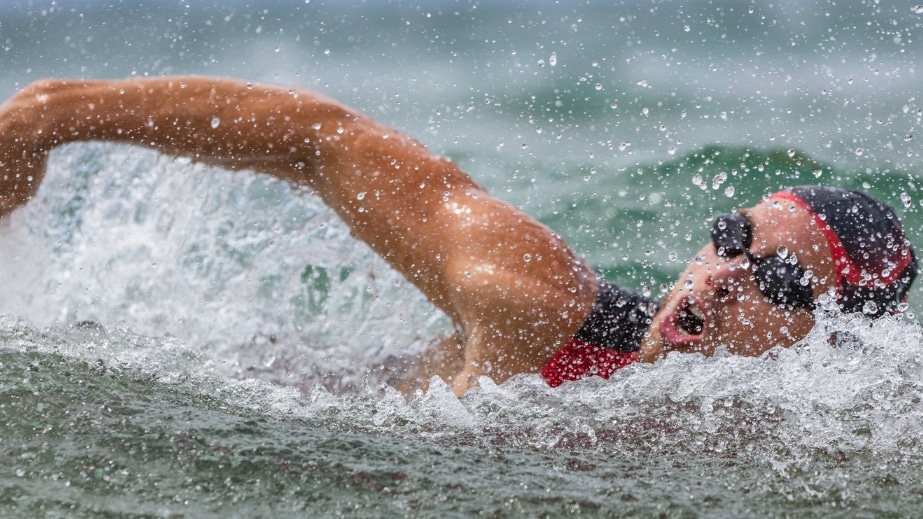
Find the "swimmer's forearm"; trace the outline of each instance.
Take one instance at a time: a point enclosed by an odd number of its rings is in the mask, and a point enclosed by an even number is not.
[[[229,167],[256,167],[270,173],[284,174],[283,167],[278,165],[278,155],[285,146],[292,157],[309,156],[311,136],[298,134],[298,143],[292,143],[296,125],[291,124],[290,114],[299,112],[297,97],[275,89],[253,88],[240,82],[192,77],[105,81],[45,80],[32,83],[0,106],[0,218],[28,201],[36,192],[43,176],[48,152],[56,146],[75,141],[104,140],[142,145],[170,154],[187,156],[197,160]],[[334,102],[316,101],[311,106],[316,110],[344,113]],[[304,134],[306,127],[302,125],[296,129]]]
[[[290,178],[311,164],[324,146],[331,146],[337,132],[354,125],[372,123],[331,100],[309,91],[250,85],[240,81],[198,77],[169,77],[110,81],[82,81],[48,80],[34,84],[23,91],[33,129],[32,137],[37,148],[46,150],[68,142],[94,140],[131,143],[150,147],[167,154],[186,156],[202,162],[236,169],[252,168]]]

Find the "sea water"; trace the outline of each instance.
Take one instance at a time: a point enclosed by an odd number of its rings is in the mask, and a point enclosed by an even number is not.
[[[608,380],[592,379],[550,390],[535,374],[497,384],[488,379],[460,400],[437,378],[428,392],[405,398],[383,384],[390,366],[417,353],[450,328],[448,320],[365,246],[310,192],[251,172],[232,173],[126,146],[90,142],[57,149],[37,198],[0,224],[0,513],[5,517],[337,517],[603,516],[620,517],[915,516],[923,507],[923,368],[919,284],[905,313],[874,322],[855,315],[818,314],[819,325],[800,345],[760,357],[673,355],[656,364],[630,366]],[[17,2],[0,7],[0,93],[4,98],[39,76],[120,77],[183,73],[216,74],[317,89],[422,140],[432,151],[450,157],[497,195],[518,205],[558,232],[607,279],[660,296],[704,241],[712,215],[747,206],[784,185],[819,183],[862,189],[893,204],[913,241],[921,241],[919,142],[923,105],[919,97],[922,10],[911,3],[613,2],[326,2],[301,3]]]

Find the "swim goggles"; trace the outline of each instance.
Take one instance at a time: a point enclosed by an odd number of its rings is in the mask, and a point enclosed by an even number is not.
[[[748,259],[758,287],[762,294],[774,305],[791,309],[801,308],[814,310],[813,292],[808,278],[793,256],[788,256],[781,247],[776,254],[764,257],[757,257],[749,251],[753,238],[752,224],[741,212],[718,216],[714,221],[711,231],[712,242],[719,256],[728,259],[736,258],[742,254]]]

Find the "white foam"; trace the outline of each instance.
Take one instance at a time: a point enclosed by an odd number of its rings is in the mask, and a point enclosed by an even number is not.
[[[62,326],[87,319],[107,326],[120,323],[145,336],[175,336],[211,355],[225,374],[237,376],[260,376],[288,383],[313,383],[332,371],[356,384],[365,376],[362,360],[379,361],[387,356],[423,346],[427,339],[446,326],[446,320],[414,289],[363,244],[350,238],[348,230],[313,194],[268,177],[247,173],[235,174],[169,158],[138,148],[93,143],[63,147],[52,154],[46,179],[33,202],[13,215],[0,237],[0,251],[15,251],[16,258],[0,262],[0,280],[5,288],[0,313],[18,316],[40,326]],[[360,359],[360,365],[343,365],[343,358]]]

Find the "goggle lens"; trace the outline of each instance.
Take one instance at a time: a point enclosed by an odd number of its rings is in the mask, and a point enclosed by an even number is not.
[[[774,305],[785,307],[814,309],[812,288],[800,266],[790,259],[784,258],[780,255],[757,257],[748,251],[753,239],[751,222],[740,212],[720,216],[715,219],[711,232],[712,241],[719,256],[729,259],[744,255],[749,259],[759,290]]]

